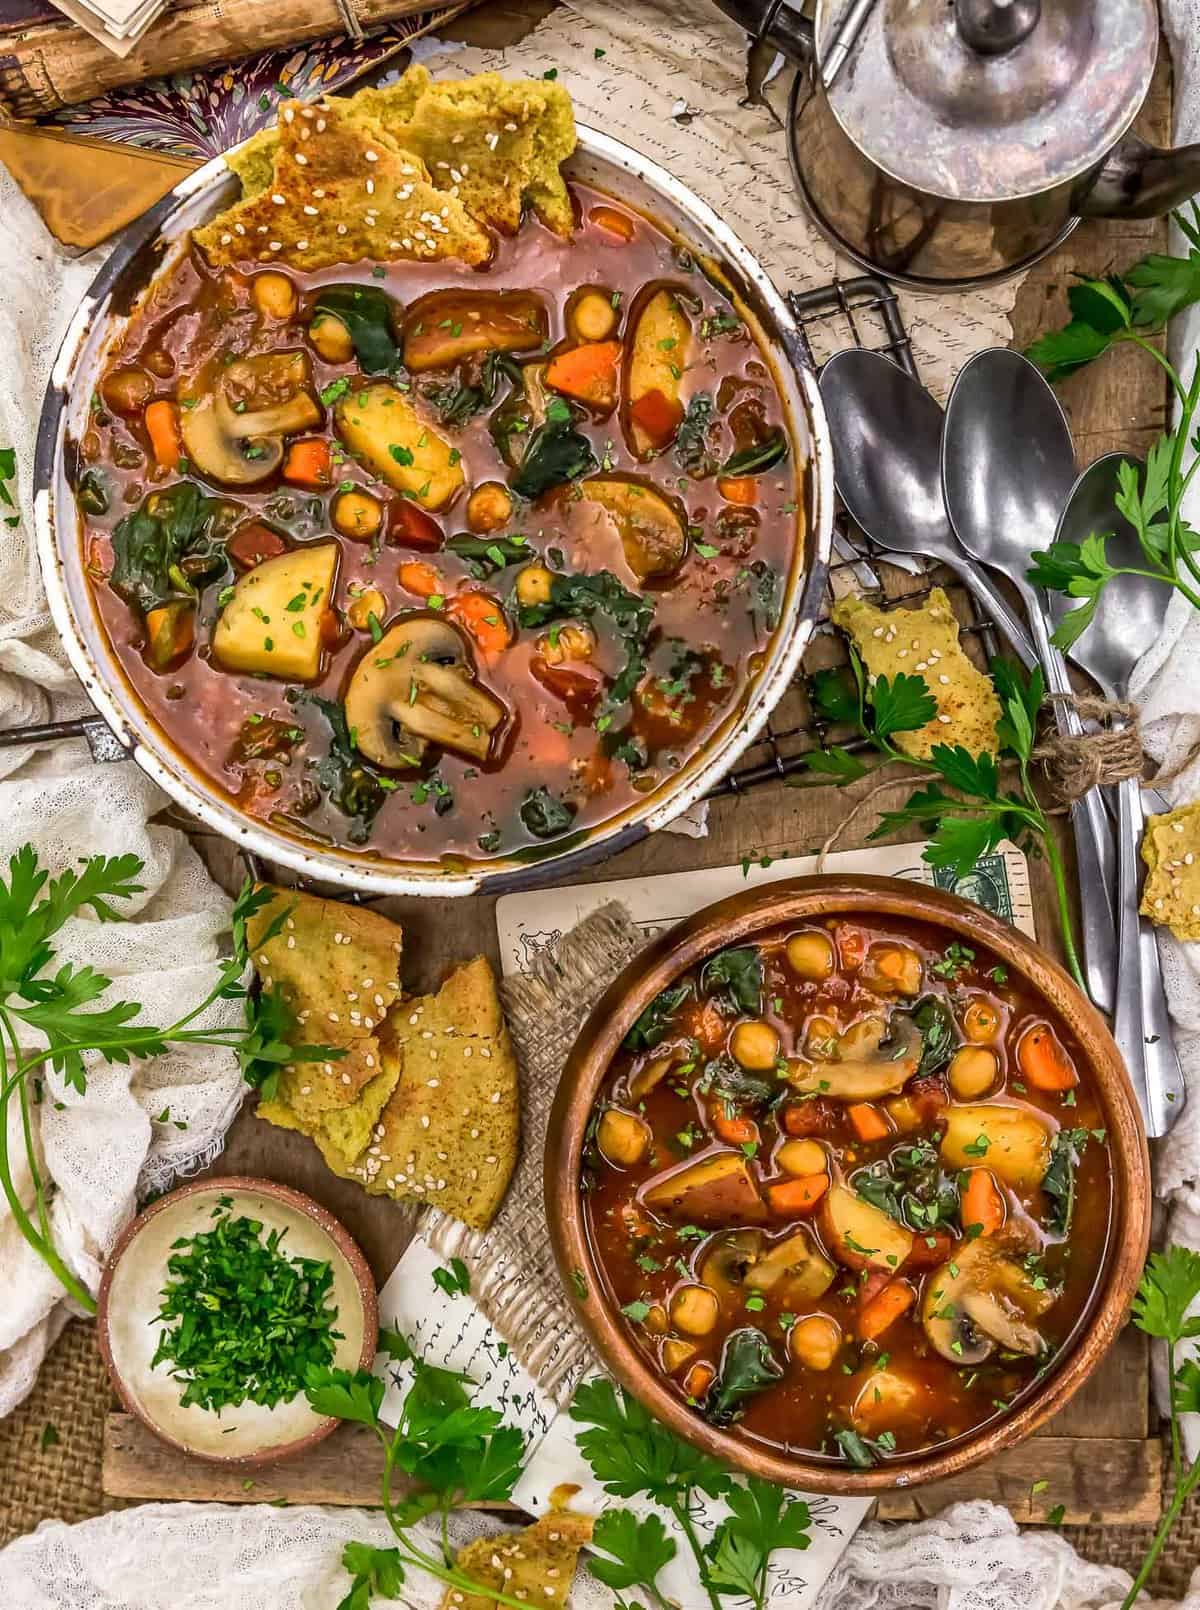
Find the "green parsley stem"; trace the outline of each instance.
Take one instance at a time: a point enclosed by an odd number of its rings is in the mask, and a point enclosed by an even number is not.
[[[1200,1483],[1200,1458],[1198,1458],[1182,1477],[1177,1477],[1171,1503],[1163,1515],[1155,1534],[1154,1538],[1128,1593],[1122,1602],[1121,1610],[1132,1610],[1175,1523],[1192,1493]],[[1171,1420],[1173,1436],[1177,1436],[1177,1414],[1172,1410]]]
[[[1187,404],[1188,395],[1176,370],[1164,353],[1146,339],[1134,333],[1127,331],[1121,334],[1120,339],[1136,346],[1151,356],[1164,370],[1172,387],[1183,405]]]
[[[708,1582],[704,1553],[685,1501],[676,1497],[666,1501],[666,1506],[675,1517],[684,1533],[696,1562],[702,1584],[712,1610],[722,1610],[715,1591]]]

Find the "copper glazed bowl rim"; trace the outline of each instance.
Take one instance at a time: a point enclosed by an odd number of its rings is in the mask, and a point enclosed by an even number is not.
[[[1147,1252],[1150,1228],[1149,1156],[1144,1131],[1119,1053],[1103,1019],[1061,966],[1022,933],[960,897],[902,878],[824,876],[793,878],[722,900],[685,919],[637,954],[594,1006],[567,1058],[551,1113],[546,1143],[544,1189],[550,1238],[564,1291],[607,1370],[652,1414],[683,1439],[735,1469],[775,1482],[819,1493],[863,1496],[944,1479],[1023,1441],[1065,1405],[1092,1372],[1124,1323]],[[623,1037],[649,1001],[678,975],[714,951],[784,925],[844,913],[924,921],[993,950],[1065,1022],[1083,1049],[1107,1123],[1113,1181],[1109,1232],[1096,1284],[1075,1328],[1044,1379],[1025,1393],[1014,1410],[931,1449],[861,1471],[812,1454],[785,1452],[731,1430],[718,1430],[693,1413],[650,1365],[630,1337],[590,1245],[579,1181],[584,1137],[595,1099]]]
[[[248,1468],[275,1463],[307,1451],[330,1435],[341,1422],[335,1417],[324,1418],[300,1438],[230,1457],[200,1450],[163,1429],[146,1411],[127,1384],[114,1358],[109,1328],[111,1286],[120,1261],[140,1233],[156,1216],[195,1194],[213,1192],[267,1197],[288,1206],[313,1221],[330,1239],[349,1265],[362,1305],[363,1337],[357,1368],[370,1370],[377,1351],[379,1323],[376,1283],[363,1252],[341,1221],[330,1211],[303,1192],[264,1178],[243,1175],[204,1177],[186,1183],[155,1200],[124,1227],[105,1262],[97,1299],[96,1325],[97,1343],[112,1385],[126,1411],[136,1417],[158,1440],[189,1456],[216,1465],[233,1468]]]

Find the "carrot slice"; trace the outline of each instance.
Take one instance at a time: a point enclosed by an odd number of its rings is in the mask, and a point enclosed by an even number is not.
[[[471,635],[486,654],[498,654],[508,647],[511,637],[508,621],[501,606],[493,596],[483,592],[470,590],[457,594],[448,601],[446,612]]]
[[[422,561],[407,561],[400,565],[397,572],[400,585],[407,591],[421,597],[430,598],[444,593],[444,583],[435,568]]]
[[[1020,1037],[1017,1047],[1017,1061],[1024,1078],[1037,1089],[1048,1092],[1060,1092],[1073,1088],[1078,1082],[1078,1075],[1066,1051],[1049,1025],[1040,1023],[1024,1031]]]
[[[722,1105],[718,1103],[710,1109],[710,1120],[713,1128],[719,1138],[728,1144],[740,1146],[750,1143],[757,1143],[759,1136],[758,1126],[753,1120],[740,1115],[727,1115]]]
[[[610,409],[615,405],[617,388],[617,368],[622,348],[618,340],[585,343],[561,352],[548,363],[544,378],[547,385],[592,407]]]
[[[744,506],[752,506],[756,501],[756,480],[752,477],[719,477],[717,481],[718,493],[728,502]]]
[[[830,1178],[827,1172],[803,1176],[768,1186],[766,1192],[771,1211],[782,1216],[810,1212],[829,1188]]]
[[[913,1246],[905,1263],[905,1267],[922,1268],[934,1267],[946,1261],[953,1251],[954,1238],[945,1230],[917,1232],[914,1238]]]
[[[991,1234],[1002,1227],[1006,1217],[1005,1200],[990,1170],[983,1168],[975,1168],[967,1171],[962,1190],[962,1222],[968,1233],[974,1225],[980,1225],[982,1234]]]
[[[871,1103],[856,1103],[847,1107],[847,1115],[858,1139],[864,1142],[871,1142],[887,1138],[892,1132],[887,1120]]]
[[[624,242],[632,241],[635,233],[635,225],[632,218],[614,208],[602,204],[590,209],[588,215],[589,221],[604,229]]]
[[[329,443],[321,438],[303,438],[292,443],[285,458],[281,473],[283,479],[291,484],[317,489],[328,486],[332,479],[332,461]]]
[[[715,1379],[716,1371],[710,1363],[699,1362],[690,1367],[683,1381],[683,1388],[687,1397],[697,1400],[703,1399]]]
[[[861,1341],[874,1341],[885,1333],[912,1305],[915,1299],[915,1293],[911,1285],[905,1280],[892,1280],[864,1306],[858,1316],[857,1333]]]
[[[654,448],[658,449],[666,446],[672,441],[684,416],[683,406],[678,399],[669,398],[660,390],[656,388],[647,392],[630,405],[630,419],[643,430]]]
[[[143,417],[156,462],[162,469],[175,470],[182,455],[182,441],[179,428],[178,411],[173,403],[163,398],[147,404]]]

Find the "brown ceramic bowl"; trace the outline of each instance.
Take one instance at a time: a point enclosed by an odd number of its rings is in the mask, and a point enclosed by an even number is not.
[[[180,1387],[164,1368],[149,1368],[159,1333],[154,1321],[172,1241],[208,1227],[218,1198],[231,1197],[237,1210],[287,1232],[285,1247],[291,1254],[329,1261],[333,1268],[333,1296],[338,1309],[337,1329],[344,1333],[333,1358],[333,1366],[353,1370],[372,1366],[378,1340],[378,1315],[375,1283],[362,1252],[339,1221],[311,1198],[270,1181],[243,1175],[194,1181],[158,1199],[124,1230],[107,1261],[99,1291],[97,1319],[98,1344],[121,1403],[159,1438],[187,1454],[226,1465],[249,1467],[273,1462],[307,1450],[335,1430],[338,1420],[317,1415],[302,1397],[270,1409],[247,1403],[218,1414],[195,1405],[179,1407]]]
[[[549,1126],[545,1158],[546,1217],[564,1289],[605,1365],[626,1388],[678,1436],[739,1470],[785,1485],[824,1493],[861,1494],[943,1479],[1023,1440],[1065,1405],[1094,1369],[1124,1323],[1146,1254],[1150,1219],[1149,1163],[1145,1136],[1120,1055],[1103,1020],[1062,968],[1020,932],[963,899],[900,878],[796,878],[720,901],[679,924],[642,951],[598,1002],[578,1037],[561,1079]],[[1086,1057],[1109,1132],[1113,1174],[1113,1207],[1106,1250],[1090,1302],[1047,1375],[1006,1416],[943,1445],[862,1471],[814,1454],[782,1452],[733,1429],[720,1431],[696,1416],[647,1362],[627,1332],[589,1242],[579,1184],[585,1131],[599,1090],[625,1034],[650,1000],[682,972],[717,950],[792,923],[851,913],[917,920],[937,926],[948,936],[989,948],[1024,980],[1074,1036]]]

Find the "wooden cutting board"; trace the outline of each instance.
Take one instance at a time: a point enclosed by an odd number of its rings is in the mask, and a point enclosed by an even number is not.
[[[1161,1445],[1152,1424],[1147,1339],[1129,1327],[1076,1398],[1043,1430],[1024,1444],[950,1481],[886,1496],[877,1510],[886,1519],[914,1519],[966,1498],[990,1498],[1006,1505],[1019,1521],[1040,1522],[1060,1504],[1066,1523],[1155,1523],[1161,1510]],[[221,1472],[162,1446],[129,1416],[113,1412],[108,1421],[103,1465],[103,1490],[113,1498],[370,1504],[377,1501],[379,1461],[375,1447],[354,1427],[344,1427],[305,1458],[246,1474]],[[780,785],[713,802],[708,837],[699,841],[664,832],[572,881],[597,881],[728,865],[749,854],[792,855],[817,849],[846,813],[846,795],[832,788],[793,790]],[[339,1216],[362,1246],[381,1285],[411,1239],[404,1210],[331,1175],[308,1140],[267,1125],[243,1108],[214,1171],[263,1175],[306,1191]],[[1081,463],[1117,448],[1143,452],[1165,426],[1167,394],[1158,367],[1127,346],[1061,387]],[[1153,220],[1082,225],[1057,254],[1029,274],[1014,309],[1014,346],[1023,347],[1042,329],[1066,318],[1065,292],[1074,273],[1100,274],[1125,265],[1147,250],[1165,248],[1166,224]],[[483,951],[498,965],[493,898],[462,900],[395,899],[380,906],[405,927],[405,986],[412,991],[435,987],[452,962]],[[1155,85],[1138,126],[1148,139],[1165,144],[1170,127],[1170,75],[1165,44]],[[1055,951],[1051,892],[1045,868],[1034,862],[1030,870],[1040,939]],[[886,571],[887,592],[896,598],[913,589],[914,578]],[[872,823],[866,818],[837,847],[861,845]],[[879,809],[900,803],[902,785],[895,800],[881,795]],[[215,859],[229,848],[218,842],[211,846]]]

